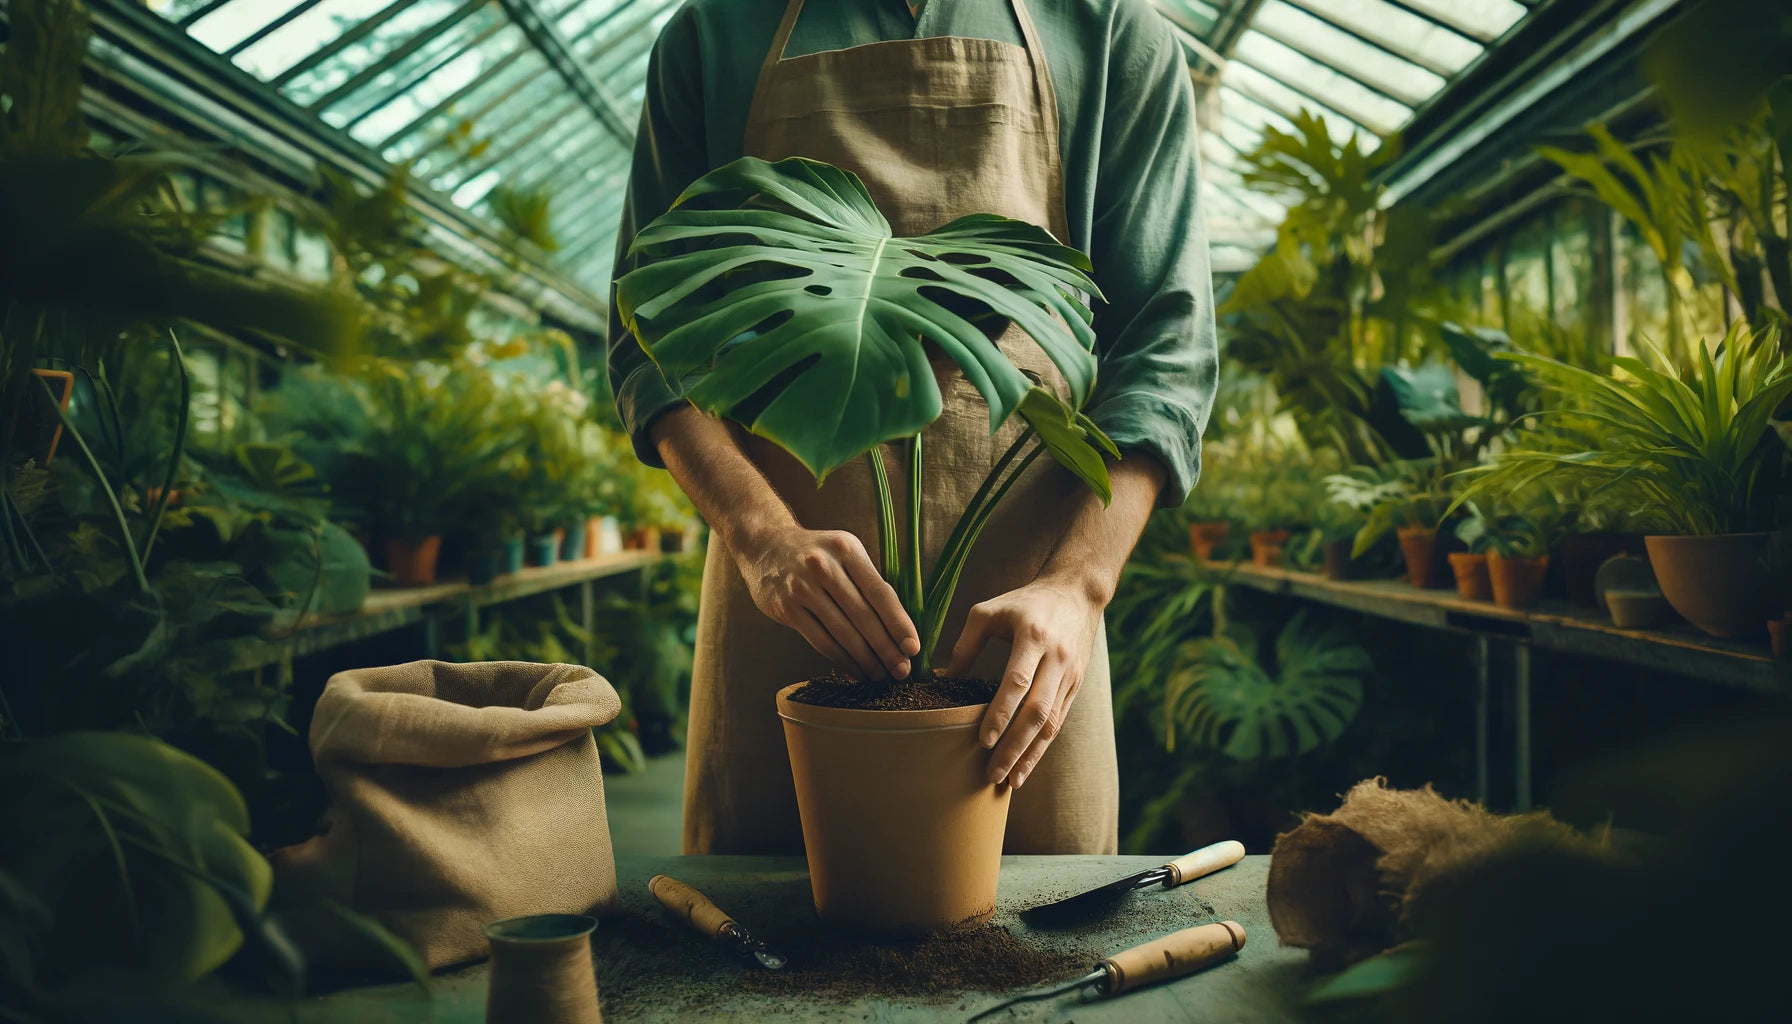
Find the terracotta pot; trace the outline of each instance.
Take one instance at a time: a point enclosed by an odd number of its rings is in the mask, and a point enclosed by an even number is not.
[[[441,536],[435,535],[414,543],[394,538],[386,539],[384,547],[386,558],[386,570],[393,582],[401,586],[424,586],[436,583],[436,569],[440,553]]]
[[[1498,606],[1511,610],[1520,610],[1535,606],[1541,598],[1549,564],[1548,556],[1508,557],[1492,552],[1486,557],[1493,598]]]
[[[925,711],[874,711],[808,706],[787,699],[801,684],[792,684],[777,693],[776,708],[783,721],[817,914],[829,923],[885,934],[925,934],[954,924],[983,921],[993,913],[1011,788],[986,781],[988,755],[975,734],[987,705]]]
[[[18,435],[14,440],[15,445],[35,458],[46,468],[52,463],[63,434],[62,420],[42,400],[42,386],[46,384],[61,410],[68,411],[75,377],[71,371],[37,368],[30,371],[41,383],[31,382],[29,386],[31,393],[22,406],[21,421]]]
[[[687,549],[687,533],[683,530],[660,530],[659,535],[659,548],[662,553],[681,553]]]
[[[600,553],[603,517],[591,516],[585,524],[583,558],[588,559],[596,558]]]
[[[1328,541],[1323,548],[1323,564],[1322,573],[1326,578],[1336,580],[1346,580],[1355,579],[1359,575],[1357,562],[1352,556],[1354,539]]]
[[[484,932],[491,944],[492,956],[486,1015],[487,1024],[603,1024],[589,938],[599,922],[583,915],[545,914],[497,921],[485,927]]]
[[[1604,597],[1614,625],[1620,628],[1640,630],[1657,628],[1671,622],[1675,616],[1672,609],[1658,589],[1626,589],[1614,588],[1606,591]]]
[[[1489,600],[1492,595],[1487,556],[1483,554],[1454,552],[1447,556],[1453,571],[1459,596],[1464,599],[1482,601]]]
[[[1423,589],[1442,584],[1438,573],[1436,552],[1437,530],[1433,528],[1404,526],[1397,529],[1398,540],[1406,563],[1408,581],[1414,586]]]
[[[1766,532],[1709,536],[1649,536],[1644,540],[1662,594],[1679,614],[1710,635],[1731,638],[1757,633],[1769,616],[1774,583],[1771,553],[1772,534]]]
[[[1230,524],[1224,521],[1192,522],[1189,527],[1192,550],[1197,557],[1205,560],[1211,558],[1214,550],[1229,534]]]
[[[1264,531],[1253,531],[1250,536],[1253,564],[1266,567],[1276,567],[1282,565],[1284,546],[1290,535],[1288,530],[1279,529]]]
[[[624,535],[623,547],[627,550],[655,550],[658,546],[657,530],[651,527],[632,527]]]
[[[1792,626],[1792,617],[1768,621],[1768,628],[1772,653],[1777,658],[1785,658],[1787,654],[1787,639],[1786,634],[1789,626]]]
[[[527,543],[528,564],[535,567],[547,567],[556,564],[563,539],[563,531],[555,531],[530,537]]]
[[[1595,581],[1599,568],[1610,558],[1624,553],[1638,554],[1642,553],[1642,540],[1639,534],[1601,533],[1573,534],[1564,538],[1561,545],[1561,568],[1566,595],[1574,604],[1585,607],[1597,607],[1599,603]]]

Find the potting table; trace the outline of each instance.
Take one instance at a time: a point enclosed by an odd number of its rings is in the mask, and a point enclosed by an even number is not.
[[[743,989],[741,976],[758,969],[671,921],[645,889],[649,877],[664,872],[696,886],[750,928],[769,933],[802,927],[814,920],[805,862],[799,857],[619,857],[620,912],[600,926],[593,945],[607,1022],[819,1021],[958,1022],[1000,999],[1000,994],[964,991],[930,998],[866,997],[849,1000],[818,994],[764,994]],[[1005,857],[994,921],[1028,943],[1055,950],[1086,951],[1088,962],[1183,928],[1228,918],[1245,926],[1248,942],[1236,958],[1175,982],[1096,1002],[1072,995],[1016,1007],[987,1019],[1002,1024],[1073,1020],[1081,1024],[1147,1024],[1184,1021],[1275,1022],[1296,1020],[1295,1006],[1313,979],[1304,951],[1279,948],[1268,919],[1264,896],[1269,857],[1259,856],[1175,890],[1143,889],[1108,920],[1072,931],[1038,932],[1017,920],[1018,910],[1162,863],[1167,857]],[[478,1024],[483,1021],[488,968],[478,965],[432,977],[427,994],[410,984],[345,990],[291,1004],[221,992],[206,1001],[228,1020],[279,1020],[302,1024],[351,1021],[361,1024]]]
[[[1400,580],[1330,580],[1318,574],[1239,562],[1207,564],[1221,581],[1466,636],[1474,641],[1476,672],[1475,743],[1478,799],[1489,803],[1490,653],[1494,644],[1511,644],[1511,671],[1506,690],[1511,703],[1513,727],[1511,750],[1514,809],[1529,810],[1532,803],[1531,754],[1531,697],[1533,681],[1532,649],[1564,653],[1680,674],[1699,680],[1766,693],[1785,694],[1792,690],[1792,666],[1773,660],[1764,637],[1753,643],[1718,640],[1684,624],[1649,631],[1618,629],[1604,612],[1553,600],[1524,611],[1504,609],[1490,602],[1461,599],[1453,590],[1422,590]]]

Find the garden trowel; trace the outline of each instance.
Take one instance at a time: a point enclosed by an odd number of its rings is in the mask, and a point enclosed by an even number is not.
[[[1051,988],[1010,997],[968,1018],[968,1024],[1023,1002],[1053,998],[1094,985],[1103,997],[1116,996],[1150,984],[1174,980],[1231,958],[1244,948],[1246,936],[1244,928],[1233,920],[1185,929],[1119,953],[1101,961],[1090,974]]]
[[[1028,924],[1041,927],[1061,927],[1086,922],[1112,913],[1130,891],[1156,885],[1172,888],[1237,863],[1246,854],[1243,845],[1237,841],[1227,840],[1196,850],[1161,866],[1142,871],[1080,894],[1022,911],[1021,916]]]
[[[661,905],[684,920],[697,932],[714,941],[723,943],[767,969],[776,970],[785,967],[788,959],[783,955],[770,950],[700,892],[687,884],[665,875],[656,875],[648,881],[649,890]]]

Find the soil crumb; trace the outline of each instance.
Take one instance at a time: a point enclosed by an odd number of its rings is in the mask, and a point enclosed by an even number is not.
[[[791,962],[781,971],[756,971],[740,976],[743,990],[760,993],[817,995],[845,1001],[869,995],[914,996],[956,995],[968,991],[1004,992],[1070,979],[1090,971],[1098,956],[1081,950],[1044,950],[1015,937],[1003,926],[984,924],[956,928],[921,939],[871,942],[862,937],[821,928],[803,937],[788,937],[779,948],[789,956]]]
[[[991,700],[998,688],[997,683],[980,679],[932,676],[902,680],[862,681],[842,673],[833,673],[812,680],[789,696],[791,701],[815,706],[867,710],[907,711],[935,710],[984,704]]]

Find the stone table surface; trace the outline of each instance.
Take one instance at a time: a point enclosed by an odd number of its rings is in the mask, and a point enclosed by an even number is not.
[[[869,996],[850,1001],[824,995],[762,994],[743,987],[746,961],[676,925],[647,893],[647,879],[666,873],[694,885],[753,931],[784,934],[815,922],[805,863],[801,857],[618,857],[619,912],[603,921],[593,945],[608,1024],[683,1021],[867,1021],[889,1024],[961,1020],[998,1000],[1001,994],[968,991],[930,998]],[[1074,995],[1019,1006],[986,1019],[1005,1024],[1017,1022],[1243,1022],[1291,1020],[1311,977],[1304,952],[1279,947],[1269,922],[1264,896],[1269,857],[1259,856],[1174,890],[1140,889],[1111,917],[1075,930],[1040,932],[1019,921],[1018,910],[1163,863],[1168,858],[1139,856],[1067,857],[1004,857],[994,923],[1041,949],[1087,951],[1093,960],[1192,925],[1230,918],[1245,926],[1248,944],[1235,959],[1174,982],[1106,1000]],[[488,968],[483,964],[433,976],[427,996],[412,984],[349,989],[283,1006],[268,999],[234,997],[215,1007],[230,1019],[316,1022],[477,1024],[483,1021]]]

